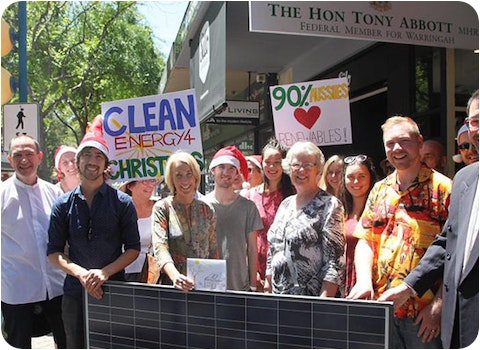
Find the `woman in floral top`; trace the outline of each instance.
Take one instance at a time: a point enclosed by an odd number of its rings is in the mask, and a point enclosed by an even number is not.
[[[180,151],[171,155],[166,163],[165,180],[167,185],[173,195],[158,201],[153,208],[152,241],[155,256],[164,275],[162,277],[163,283],[172,283],[175,288],[187,291],[194,288],[194,281],[186,276],[186,258],[202,258],[219,259],[215,230],[216,224],[216,218],[213,208],[208,204],[194,197],[200,182],[200,169],[198,163],[189,153]]]
[[[268,250],[265,290],[280,294],[289,294],[333,297],[342,292],[345,278],[345,266],[344,249],[345,245],[344,226],[344,211],[343,206],[337,198],[319,188],[317,184],[325,162],[323,154],[317,146],[310,142],[296,142],[287,153],[286,159],[287,169],[297,193],[283,200],[278,210],[274,221],[268,232],[269,252]]]

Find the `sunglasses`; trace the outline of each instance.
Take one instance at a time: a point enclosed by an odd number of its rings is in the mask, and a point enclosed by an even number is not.
[[[462,150],[468,150],[470,147],[470,143],[466,142],[463,143],[459,145],[458,146],[459,149]]]
[[[368,157],[368,156],[361,154],[359,155],[353,156],[349,156],[345,158],[344,159],[344,163],[349,164],[355,161],[362,162],[364,162]]]

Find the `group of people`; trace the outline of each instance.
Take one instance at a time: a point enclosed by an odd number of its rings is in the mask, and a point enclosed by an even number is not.
[[[331,156],[327,161],[319,147],[308,141],[297,142],[288,149],[273,137],[258,155],[246,157],[234,146],[223,147],[215,153],[208,169],[214,179],[214,190],[204,195],[199,194],[201,172],[198,163],[190,153],[178,150],[168,158],[164,176],[170,195],[158,200],[152,198],[157,180],[131,180],[116,187],[108,185],[108,148],[101,131],[102,119],[98,115],[77,148],[59,147],[55,153],[55,164],[60,182],[55,186],[37,177],[37,170],[43,156],[37,141],[25,134],[11,140],[8,158],[16,173],[1,185],[2,235],[2,309],[5,336],[9,345],[29,349],[36,314],[40,309],[49,323],[57,348],[84,348],[83,290],[95,298],[103,298],[102,284],[109,280],[146,282],[147,254],[153,254],[161,271],[160,283],[185,291],[195,289],[195,281],[187,276],[186,262],[189,257],[227,260],[227,290],[393,301],[395,311],[392,345],[397,348],[465,347],[473,342],[478,332],[478,163],[466,166],[451,180],[422,159],[423,136],[414,120],[403,116],[389,117],[382,126],[384,150],[392,172],[379,181],[372,158],[366,155]],[[469,155],[478,149],[478,94],[476,90],[467,106],[467,141],[457,136],[460,152],[468,145]],[[249,185],[238,187],[239,178]]]

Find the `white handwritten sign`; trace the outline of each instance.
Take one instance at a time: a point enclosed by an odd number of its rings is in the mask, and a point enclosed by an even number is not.
[[[195,290],[209,290],[226,291],[226,261],[221,259],[209,259],[187,258],[187,276],[195,281]]]
[[[164,175],[164,166],[169,156],[177,150],[189,151],[199,163],[201,170],[204,166],[204,161],[200,127],[198,117],[194,89],[171,93],[107,102],[102,104],[102,113],[104,117],[103,128],[103,133],[109,147],[109,155],[112,165],[112,182],[123,181],[130,179],[138,179],[159,178]]]
[[[298,141],[310,141],[318,145],[328,145],[351,144],[352,138],[347,78],[336,78],[324,80],[284,85],[270,87],[275,132],[277,139],[289,147]]]

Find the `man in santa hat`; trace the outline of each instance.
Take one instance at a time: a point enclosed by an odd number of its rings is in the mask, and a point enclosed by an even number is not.
[[[83,304],[82,292],[83,288],[92,296],[99,299],[103,296],[102,284],[108,280],[124,281],[124,268],[136,259],[140,250],[140,243],[136,209],[130,196],[113,188],[105,183],[104,175],[109,163],[107,143],[103,137],[102,126],[103,120],[102,116],[97,116],[82,140],[77,150],[76,161],[81,182],[76,188],[60,197],[54,204],[50,220],[47,254],[51,262],[67,272],[64,284],[64,295],[62,303],[62,312],[68,348],[85,348]],[[64,248],[68,242],[69,254],[64,254]]]
[[[229,146],[221,149],[215,154],[210,164],[209,168],[215,179],[214,190],[203,199],[214,206],[217,218],[216,230],[218,247],[222,258],[226,260],[227,270],[227,290],[256,291],[257,255],[256,231],[263,228],[262,220],[254,202],[239,195],[235,190],[234,184],[235,178],[241,175],[245,180],[248,176],[248,167],[246,159],[240,150],[234,146]]]

